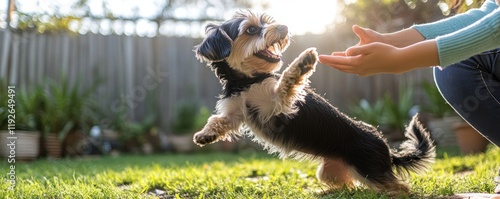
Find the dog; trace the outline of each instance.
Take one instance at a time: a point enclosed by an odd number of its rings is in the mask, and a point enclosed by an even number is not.
[[[281,158],[291,157],[301,159],[311,159],[321,161],[316,174],[318,179],[333,188],[354,187],[358,182],[377,191],[387,191],[391,193],[409,192],[410,188],[404,180],[410,172],[421,172],[426,170],[435,159],[435,148],[428,132],[418,120],[418,115],[414,116],[407,126],[405,135],[408,139],[400,145],[399,151],[391,149],[382,135],[376,128],[363,122],[354,120],[337,109],[310,88],[308,79],[315,71],[318,55],[315,48],[309,48],[304,51],[280,74],[277,74],[282,65],[282,54],[290,44],[291,36],[287,26],[277,23],[270,15],[243,10],[236,13],[233,18],[221,23],[210,23],[205,28],[207,35],[200,44],[194,47],[197,59],[206,63],[214,71],[222,86],[222,92],[216,106],[216,113],[210,117],[203,129],[194,135],[193,141],[201,146],[223,140],[230,140],[250,131],[255,140],[271,153],[278,153]]]

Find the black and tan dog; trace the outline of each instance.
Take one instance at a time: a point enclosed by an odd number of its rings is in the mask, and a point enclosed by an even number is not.
[[[318,59],[316,50],[312,48],[307,49],[287,67],[281,75],[276,73],[282,66],[281,55],[290,44],[290,36],[287,26],[276,23],[269,15],[253,13],[249,11],[240,11],[231,19],[220,24],[211,24],[206,27],[207,37],[195,49],[197,58],[209,65],[219,79],[223,88],[221,96],[216,106],[217,115],[212,115],[203,129],[194,135],[194,142],[201,146],[240,135],[245,127],[253,134],[255,139],[271,152],[278,152],[282,158],[289,157],[318,159],[322,161],[317,171],[317,178],[331,186],[338,188],[343,186],[352,187],[358,182],[378,191],[387,191],[394,193],[409,191],[409,186],[403,181],[409,171],[417,172],[425,170],[434,159],[435,150],[428,133],[419,122],[417,116],[413,117],[406,130],[407,141],[403,143],[398,151],[391,150],[380,132],[373,127],[360,121],[356,121],[339,111],[320,96],[308,88],[308,78],[314,71]]]

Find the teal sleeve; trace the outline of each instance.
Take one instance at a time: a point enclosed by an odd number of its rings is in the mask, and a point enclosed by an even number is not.
[[[495,3],[496,9],[476,22],[466,27],[452,33],[437,37],[436,40],[438,49],[440,65],[444,67],[467,58],[473,55],[486,51],[500,48],[500,9]]]
[[[470,25],[474,23],[493,11],[499,6],[496,4],[495,0],[486,0],[481,7],[476,9],[472,9],[466,12],[441,20],[431,23],[421,24],[417,25],[413,25],[412,28],[416,29],[424,38],[429,39],[433,39],[438,36],[443,35],[454,32]]]

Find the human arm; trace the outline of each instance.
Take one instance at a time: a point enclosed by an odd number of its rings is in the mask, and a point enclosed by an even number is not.
[[[488,0],[479,8],[470,10],[466,12],[435,22],[426,24],[414,25],[412,27],[391,33],[381,33],[367,28],[363,28],[356,25],[352,27],[353,32],[359,37],[360,41],[357,45],[362,45],[374,42],[379,42],[391,45],[397,47],[404,47],[428,39],[432,39],[440,35],[446,34],[462,28],[475,22],[494,10],[499,6],[495,4],[495,0]]]
[[[359,44],[349,48],[343,52],[333,52],[332,55],[320,55],[318,60],[322,63],[330,66],[344,72],[353,73],[364,76],[380,73],[402,73],[420,67],[424,67],[438,65],[438,57],[437,48],[434,40],[424,43],[425,38],[416,30],[411,28],[406,29],[392,33],[388,33],[382,34],[375,31],[354,25],[353,30],[360,40]],[[420,55],[424,58],[419,58]]]
[[[359,37],[360,41],[357,45],[361,45],[373,42],[379,42],[384,43],[398,47],[403,47],[428,39],[432,39],[438,36],[450,33],[463,28],[477,21],[493,11],[498,7],[494,0],[486,0],[480,8],[471,9],[464,13],[461,13],[448,18],[431,23],[413,25],[412,27],[391,33],[379,33],[373,30],[367,28],[363,28],[356,25],[353,26],[354,33]]]
[[[355,73],[363,76],[380,73],[402,73],[413,69],[437,65],[446,66],[469,57],[475,54],[500,47],[500,10],[493,0],[490,0],[484,3],[488,9],[494,8],[490,14],[485,15],[479,20],[466,27],[452,33],[437,37],[436,39],[431,39],[423,41],[426,34],[421,32],[414,27],[393,33],[385,34],[381,34],[371,30],[357,27],[353,27],[353,29],[360,39],[360,46],[355,46],[348,49],[344,52],[334,52],[332,56],[326,55],[320,55],[320,62],[345,72]],[[374,43],[369,46],[370,42],[382,42],[386,44]],[[417,49],[424,50],[427,52],[418,52]],[[414,35],[410,36],[415,33],[420,34],[420,37]],[[358,54],[354,49],[360,49]],[[421,55],[427,53],[426,57]],[[378,52],[373,50],[378,49]]]
[[[454,33],[423,41],[405,47],[399,48],[391,45],[378,42],[370,43],[363,45],[350,47],[344,52],[333,52],[333,56],[327,55],[320,55],[319,58],[321,63],[325,64],[344,72],[353,73],[364,76],[381,73],[403,73],[414,69],[439,65],[446,66],[478,53],[500,47],[500,9],[496,9],[494,12],[486,16],[482,19],[471,25]]]
[[[437,47],[437,50],[432,52],[438,55],[438,61],[433,64],[445,67],[456,62],[463,60],[471,56],[482,52],[500,47],[500,10],[493,0],[492,0],[490,6],[483,6],[482,8],[488,7],[489,9],[494,8],[491,12],[475,22],[466,27],[452,33],[439,36],[432,40]],[[377,36],[379,41],[397,47],[404,47],[408,45],[417,44],[424,40],[417,29],[411,28],[393,33],[385,34],[378,34],[372,30],[353,27],[353,29],[360,39],[362,44],[371,43],[368,41],[377,41]],[[395,71],[388,66],[386,72]],[[407,63],[401,70],[412,65]],[[343,56],[343,53],[337,52],[333,54]],[[431,65],[424,64],[420,67],[426,67]],[[326,60],[323,55],[320,61]],[[417,64],[422,62],[417,60]],[[384,68],[379,69],[384,71]],[[345,53],[348,55],[351,53]]]
[[[357,45],[362,45],[374,42],[378,42],[388,44],[397,47],[403,47],[425,40],[425,39],[416,29],[410,28],[391,33],[379,33],[376,31],[367,28],[363,28],[356,25],[352,27],[354,33],[359,37],[360,41]]]
[[[456,62],[467,58],[475,54],[500,47],[500,8],[496,10],[482,19],[471,25],[454,33],[423,41],[401,48],[378,42],[370,43],[349,48],[344,52],[335,52],[331,55],[319,55],[320,62],[345,72],[358,74],[363,76],[381,73],[403,73],[418,68],[440,65],[444,67]]]
[[[487,15],[480,20],[458,31],[445,35],[437,37],[436,39],[439,55],[439,64],[444,67],[482,52],[500,47],[500,8],[498,8],[491,13]]]
[[[414,29],[418,31],[426,39],[432,39],[438,36],[448,34],[456,31],[466,27],[476,22],[495,10],[498,6],[495,2],[495,0],[486,0],[480,8],[471,9],[466,12],[455,15],[435,22],[422,24],[413,25],[410,29]]]

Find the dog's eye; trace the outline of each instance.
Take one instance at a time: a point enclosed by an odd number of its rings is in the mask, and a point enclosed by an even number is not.
[[[259,33],[260,29],[259,27],[254,26],[250,26],[246,31],[247,33],[251,35],[255,35],[255,34]]]

